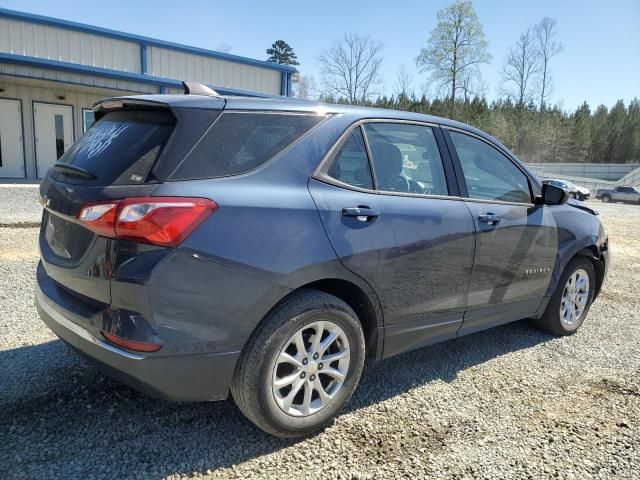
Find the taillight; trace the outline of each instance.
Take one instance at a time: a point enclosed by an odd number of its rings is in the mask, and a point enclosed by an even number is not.
[[[109,237],[163,246],[176,247],[217,208],[217,204],[209,199],[180,197],[142,197],[83,204],[77,216],[79,223],[99,235]]]

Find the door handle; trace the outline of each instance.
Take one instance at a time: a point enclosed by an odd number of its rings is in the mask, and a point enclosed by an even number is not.
[[[348,217],[355,217],[359,221],[366,222],[370,220],[379,216],[379,212],[363,205],[362,207],[347,207],[342,209],[342,215]]]
[[[478,221],[482,223],[485,223],[489,225],[496,225],[500,222],[501,218],[499,215],[491,214],[493,213],[489,213],[487,214],[483,214],[478,216]]]

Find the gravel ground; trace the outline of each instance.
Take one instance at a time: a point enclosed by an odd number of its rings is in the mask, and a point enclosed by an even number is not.
[[[4,185],[0,184],[0,228],[20,224],[24,226],[30,225],[34,226],[35,222],[39,222],[41,217],[41,209],[38,202],[38,189],[36,185],[30,184],[20,184]]]
[[[0,188],[0,399],[0,478],[171,478],[194,477],[219,478],[295,477],[362,478],[640,478],[640,275],[640,206],[595,204],[611,237],[613,263],[604,290],[579,333],[561,340],[541,333],[523,321],[368,365],[348,410],[325,432],[300,442],[271,438],[247,423],[230,401],[207,404],[177,404],[152,399],[101,376],[94,368],[85,364],[50,333],[38,319],[33,303],[33,280],[37,257],[37,229],[27,226],[39,219],[35,188]]]

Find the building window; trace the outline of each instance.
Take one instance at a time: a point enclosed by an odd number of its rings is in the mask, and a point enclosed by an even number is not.
[[[84,109],[82,110],[83,120],[83,133],[87,133],[85,132],[92,126],[95,121],[95,116],[93,110],[89,109]]]
[[[55,132],[56,150],[57,160],[64,154],[64,124],[63,115],[55,114],[54,116]]]

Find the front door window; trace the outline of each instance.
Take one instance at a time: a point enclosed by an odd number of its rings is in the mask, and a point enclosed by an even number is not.
[[[470,198],[522,203],[531,203],[531,195],[526,175],[510,160],[497,150],[483,141],[472,136],[452,131],[450,134],[458,155]]]

